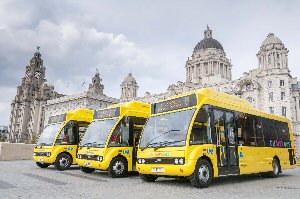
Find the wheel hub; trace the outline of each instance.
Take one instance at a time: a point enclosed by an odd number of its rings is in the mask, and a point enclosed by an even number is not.
[[[62,167],[67,167],[69,163],[69,162],[68,158],[64,157],[61,157],[59,161],[59,165]]]
[[[123,173],[125,168],[124,164],[120,161],[119,161],[115,162],[115,163],[113,167],[113,171],[117,174],[118,174],[118,175]]]
[[[200,181],[205,182],[209,179],[209,175],[210,175],[208,167],[205,165],[201,165],[199,169],[198,174]]]

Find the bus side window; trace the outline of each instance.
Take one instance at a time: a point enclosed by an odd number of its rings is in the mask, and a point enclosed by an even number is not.
[[[290,137],[289,132],[288,124],[284,122],[278,122],[280,121],[276,122],[276,126],[278,134],[278,140],[283,141],[290,141]]]
[[[203,144],[212,143],[211,131],[210,124],[210,115],[208,105],[204,105],[199,111],[194,122],[190,138],[190,143],[191,145],[196,144]]]
[[[75,144],[75,130],[76,122],[72,121],[70,121],[62,130],[58,138],[57,139],[56,144]]]
[[[114,130],[114,131],[110,139],[109,146],[129,146],[129,117],[124,117],[119,123]]]
[[[264,140],[263,127],[262,118],[257,116],[254,116],[255,133],[256,135],[256,146],[260,146],[261,147],[265,146]]]
[[[245,143],[245,128],[244,130],[245,126],[245,114],[239,113],[241,112],[236,112],[236,117],[235,117],[237,129],[238,137],[238,144],[240,145],[244,145]]]
[[[275,141],[276,139],[277,141],[277,131],[275,125],[275,121],[270,119],[264,118],[263,119],[263,124],[264,134],[265,146],[269,147],[271,146],[272,148],[272,144],[271,143]]]

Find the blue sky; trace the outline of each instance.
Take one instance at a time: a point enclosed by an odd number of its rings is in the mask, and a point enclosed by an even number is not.
[[[292,75],[300,77],[298,59],[300,52],[300,13],[300,3],[296,1],[173,1],[169,0],[161,1],[156,0],[106,1],[65,1],[1,0],[0,5],[0,93],[0,124],[8,124],[10,108],[10,104],[16,93],[16,87],[21,84],[21,79],[25,74],[25,68],[33,54],[37,45],[41,46],[40,50],[46,67],[46,76],[48,83],[53,84],[58,92],[66,94],[74,94],[86,90],[89,82],[98,67],[105,87],[104,93],[109,96],[120,97],[120,84],[127,74],[131,72],[138,82],[139,88],[138,95],[143,96],[145,92],[156,93],[165,91],[169,85],[178,81],[185,81],[185,63],[188,57],[192,55],[194,46],[203,38],[207,23],[213,31],[213,37],[222,44],[228,57],[233,65],[233,79],[239,78],[244,72],[257,67],[257,60],[256,55],[262,42],[271,31],[281,39],[289,51],[289,66]],[[83,81],[87,83],[82,86]]]

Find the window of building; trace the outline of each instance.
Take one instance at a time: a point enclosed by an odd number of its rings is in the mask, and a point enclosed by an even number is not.
[[[269,53],[268,58],[268,65],[271,65],[271,55]]]
[[[280,80],[280,85],[282,88],[285,84],[284,80]]]
[[[274,107],[269,107],[269,112],[272,114],[274,114]]]
[[[280,66],[280,56],[277,52],[277,56],[276,63],[277,61],[277,66]]]
[[[283,106],[282,109],[282,116],[286,117],[286,107]]]
[[[273,85],[271,80],[269,80],[268,82],[268,86],[270,89]]]
[[[274,98],[272,97],[274,97],[273,92],[270,92],[269,95],[269,101],[273,101]]]
[[[281,100],[285,100],[285,92],[281,92]]]
[[[203,144],[212,143],[211,131],[210,124],[210,118],[209,107],[208,105],[204,105],[199,111],[195,120],[192,130],[190,140],[191,145],[196,144]]]
[[[251,84],[246,84],[246,91],[249,91],[251,88]]]

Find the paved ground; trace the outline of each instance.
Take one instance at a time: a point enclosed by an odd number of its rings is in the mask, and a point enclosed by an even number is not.
[[[223,177],[215,180],[209,188],[203,189],[198,189],[191,186],[188,180],[177,180],[170,178],[159,178],[156,182],[152,183],[142,182],[138,175],[132,175],[128,178],[116,179],[109,178],[105,172],[95,172],[91,174],[86,174],[81,172],[78,167],[74,167],[70,170],[62,172],[55,170],[53,166],[46,169],[41,169],[37,167],[33,161],[0,161],[0,198],[96,198],[137,198],[141,199],[148,198],[237,198],[300,198],[300,168],[285,171],[278,179],[270,179],[262,178],[257,175]]]

